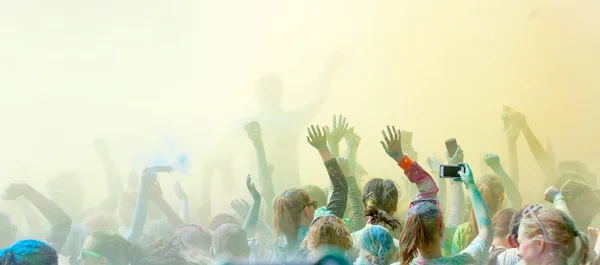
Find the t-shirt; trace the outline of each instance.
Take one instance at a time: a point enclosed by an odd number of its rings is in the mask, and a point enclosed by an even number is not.
[[[522,260],[521,259],[518,255],[518,248],[510,248],[499,254],[497,258],[497,265],[514,265],[518,263]]]
[[[471,232],[468,226],[468,222],[462,224],[457,227],[457,229],[454,234],[452,248],[452,255],[456,255],[460,252],[465,249],[467,245],[469,245],[470,242],[468,240],[471,234]],[[465,238],[464,233],[466,229],[467,233],[467,235]]]
[[[415,258],[410,264],[413,265],[440,265],[444,264],[467,265],[479,265],[484,264],[483,260],[487,265],[488,247],[488,243],[484,240],[480,238],[477,238],[463,250],[459,254],[452,257],[444,257],[436,259],[426,260],[420,257]]]

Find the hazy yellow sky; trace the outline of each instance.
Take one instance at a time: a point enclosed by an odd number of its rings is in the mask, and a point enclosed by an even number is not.
[[[333,113],[344,113],[363,137],[359,158],[372,175],[392,177],[402,175],[380,149],[380,130],[388,123],[414,132],[414,144],[423,161],[427,155],[443,155],[445,138],[456,137],[465,151],[468,161],[479,166],[480,156],[489,151],[507,154],[499,112],[504,103],[525,113],[531,126],[543,142],[552,141],[558,160],[582,159],[596,172],[600,172],[599,117],[597,109],[600,62],[600,2],[591,0],[571,1],[471,1],[323,1],[316,0],[294,1],[139,1],[39,1],[0,1],[0,116],[4,124],[0,134],[0,184],[17,177],[45,179],[61,170],[74,170],[86,177],[89,184],[100,183],[103,172],[92,148],[91,140],[99,135],[108,139],[120,171],[125,176],[137,158],[153,151],[164,136],[172,137],[180,149],[189,153],[193,164],[199,165],[208,154],[207,147],[232,127],[236,120],[255,111],[253,84],[262,73],[273,71],[280,73],[285,83],[284,108],[299,108],[314,98],[328,56],[335,50],[342,50],[348,59],[335,75],[329,100],[313,121],[320,124],[330,122]],[[325,184],[324,170],[315,151],[299,138],[303,181]],[[541,176],[524,141],[519,139],[522,179]],[[239,167],[240,182],[247,170]]]

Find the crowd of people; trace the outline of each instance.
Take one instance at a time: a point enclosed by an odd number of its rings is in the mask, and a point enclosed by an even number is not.
[[[134,174],[129,176],[128,184],[124,185],[109,154],[108,145],[103,141],[96,142],[96,150],[105,167],[109,194],[92,209],[83,209],[81,181],[75,173],[64,173],[48,182],[46,196],[27,183],[12,183],[5,189],[2,198],[18,204],[30,233],[24,236],[8,214],[0,214],[0,265],[53,265],[57,264],[108,265],[198,265],[242,262],[253,264],[298,264],[321,263],[328,257],[336,264],[384,265],[393,264],[480,264],[501,265],[600,264],[595,250],[599,231],[590,225],[600,208],[600,197],[595,190],[596,178],[583,163],[576,161],[556,162],[551,154],[542,147],[521,113],[505,107],[503,121],[507,138],[510,170],[506,171],[497,154],[487,154],[484,158],[486,165],[495,173],[475,177],[459,145],[454,153],[447,153],[447,164],[464,166],[459,178],[438,178],[441,162],[432,157],[426,159],[425,168],[417,162],[418,157],[413,147],[401,138],[405,133],[391,125],[382,130],[382,149],[399,168],[398,175],[389,179],[371,178],[362,186],[359,180],[366,177],[366,172],[356,160],[361,139],[343,116],[334,116],[333,127],[312,125],[307,129],[307,141],[319,154],[328,173],[328,187],[312,185],[301,186],[292,172],[290,182],[272,176],[279,166],[270,162],[273,154],[266,151],[262,125],[254,120],[243,127],[255,149],[258,176],[246,178],[246,187],[253,201],[233,200],[231,206],[235,216],[223,212],[213,215],[206,211],[210,222],[194,222],[190,217],[189,208],[194,207],[181,185],[176,185],[179,210],[164,198],[158,176],[173,169],[166,167],[147,167],[139,178]],[[543,204],[526,204],[519,190],[519,166],[516,148],[517,137],[524,136],[544,176],[539,182],[549,189],[538,197],[548,202]],[[340,155],[339,146],[344,139],[348,150],[347,155]],[[50,230],[46,231],[39,217],[39,213],[51,224]],[[402,199],[400,185],[412,191]]]

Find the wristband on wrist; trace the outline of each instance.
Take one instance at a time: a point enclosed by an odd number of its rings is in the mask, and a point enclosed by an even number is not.
[[[413,160],[411,159],[406,155],[404,155],[404,156],[400,161],[398,164],[404,171],[408,170],[413,163]]]

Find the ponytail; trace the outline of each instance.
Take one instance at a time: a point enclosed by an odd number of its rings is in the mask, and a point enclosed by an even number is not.
[[[392,216],[387,212],[379,209],[375,205],[371,199],[367,203],[366,208],[363,214],[364,217],[369,219],[371,224],[375,225],[380,224],[384,224],[390,226],[392,231],[396,229],[400,228],[401,225],[399,220],[398,220]]]
[[[425,234],[422,227],[420,218],[418,214],[412,214],[406,219],[405,227],[401,234],[399,243],[400,247],[400,254],[399,252],[400,259],[399,261],[401,265],[409,265],[416,256],[418,252],[418,248],[424,240]]]
[[[581,250],[578,264],[586,264],[589,262],[587,261],[591,259],[590,251],[595,251],[589,249],[590,246],[588,237],[587,236],[582,234],[577,231],[575,231],[576,237],[578,237],[581,241],[582,245],[581,246]]]
[[[410,208],[407,217],[404,229],[402,231],[399,244],[400,248],[399,256],[400,256],[400,265],[408,265],[417,256],[418,248],[423,247],[436,241],[443,232],[438,227],[438,212],[437,207],[429,203],[419,203]]]

